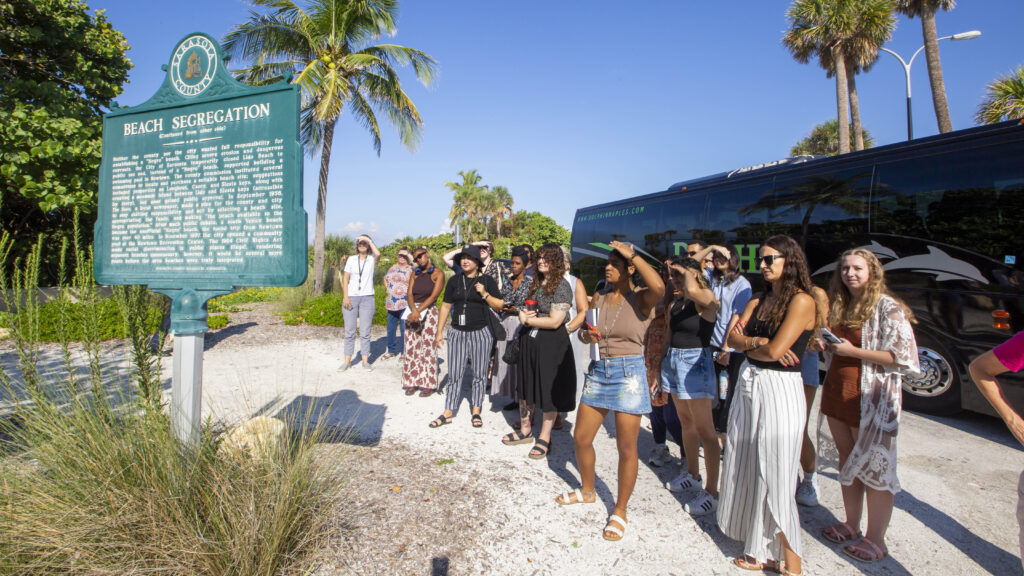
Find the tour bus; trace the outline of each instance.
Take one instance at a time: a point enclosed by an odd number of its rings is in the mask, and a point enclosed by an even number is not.
[[[684,254],[689,241],[733,246],[739,251],[743,272],[758,291],[762,284],[755,254],[761,242],[774,234],[788,234],[804,247],[814,283],[827,288],[840,252],[861,246],[876,254],[884,266],[889,287],[914,310],[922,377],[904,380],[904,407],[933,414],[948,414],[963,409],[995,414],[971,382],[967,368],[972,359],[1018,332],[1024,324],[1024,254],[1020,237],[1024,218],[1024,122],[1009,121],[832,157],[795,157],[674,184],[663,191],[577,210],[572,231],[572,269],[591,291],[603,277],[603,269],[612,239],[631,243],[655,265],[671,255]],[[1024,380],[1009,376],[1004,391],[1013,405],[1024,406]]]

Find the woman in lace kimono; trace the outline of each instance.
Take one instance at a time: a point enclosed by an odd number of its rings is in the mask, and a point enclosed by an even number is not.
[[[852,542],[842,549],[846,554],[860,561],[873,563],[887,555],[884,538],[892,512],[895,493],[901,489],[896,473],[898,424],[900,415],[902,374],[918,371],[918,355],[911,323],[914,317],[907,307],[888,293],[881,264],[872,252],[862,249],[845,251],[840,258],[830,285],[830,330],[843,341],[826,345],[826,353],[831,356],[829,370],[823,385],[821,411],[826,417],[839,457],[839,466],[846,521],[826,528],[822,535],[836,543]],[[866,500],[867,532],[861,536],[860,526]]]

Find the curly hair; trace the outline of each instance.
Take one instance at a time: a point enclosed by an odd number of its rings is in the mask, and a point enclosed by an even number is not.
[[[854,329],[860,328],[871,317],[878,302],[883,295],[893,298],[903,309],[909,322],[916,322],[913,314],[903,302],[891,294],[886,285],[884,269],[875,254],[863,248],[855,248],[843,252],[838,259],[829,287],[830,310],[827,324],[834,326],[842,326]],[[867,262],[869,275],[867,285],[859,297],[855,297],[842,280],[842,262],[848,256],[859,256]]]
[[[793,297],[801,291],[810,295],[812,284],[804,251],[794,239],[785,235],[777,235],[769,238],[763,243],[761,247],[767,246],[779,252],[783,257],[783,269],[779,279],[775,282],[767,284],[765,295],[770,292],[774,293],[775,298],[767,305],[762,307],[758,315],[759,319],[763,320],[773,329],[778,328],[782,323],[788,310],[789,304]]]
[[[541,273],[539,268],[535,270],[534,279],[529,292],[534,293],[543,285],[544,294],[549,295],[553,294],[563,279],[567,266],[560,245],[553,243],[547,243],[538,248],[534,256],[534,261],[541,259],[545,261],[549,270],[547,274]]]

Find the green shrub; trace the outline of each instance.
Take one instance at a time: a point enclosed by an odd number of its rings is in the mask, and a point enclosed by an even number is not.
[[[96,301],[73,302],[66,297],[58,297],[38,307],[38,327],[37,340],[43,342],[82,341],[95,335],[102,340],[127,337],[126,325],[116,298],[107,298]],[[153,334],[161,327],[166,310],[166,304],[154,294],[146,308],[143,329],[145,333]],[[13,320],[8,312],[0,317],[4,327],[10,327]],[[22,317],[31,312],[22,310]],[[98,324],[93,325],[92,318],[97,320]]]
[[[301,309],[286,314],[284,322],[288,325],[295,325],[304,324],[322,326],[333,326],[340,327],[344,326],[343,311],[343,302],[344,298],[342,294],[326,294],[318,297],[306,300]],[[386,298],[386,289],[382,286],[376,286],[374,295],[375,305],[375,310],[372,323],[376,325],[386,325],[387,319],[387,312],[384,306]]]
[[[212,313],[226,311],[239,311],[238,305],[261,302],[275,301],[279,299],[285,289],[278,287],[247,287],[226,295],[211,299],[208,303],[208,311]]]
[[[227,314],[212,314],[208,316],[207,323],[210,330],[218,330],[227,326],[230,321]]]

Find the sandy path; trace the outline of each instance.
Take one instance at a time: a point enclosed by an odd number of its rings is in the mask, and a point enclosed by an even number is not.
[[[443,397],[405,397],[401,390],[398,360],[376,361],[372,373],[357,367],[340,373],[341,330],[273,326],[264,334],[258,321],[247,321],[243,312],[234,334],[213,338],[204,358],[204,413],[235,421],[258,413],[277,415],[312,408],[340,426],[353,422],[371,460],[359,467],[385,479],[365,482],[370,492],[400,485],[396,496],[365,494],[366,506],[378,506],[377,516],[363,514],[357,530],[346,538],[348,555],[369,546],[391,551],[398,563],[339,558],[326,562],[319,573],[406,573],[437,574],[743,574],[728,561],[742,550],[740,544],[723,537],[712,518],[695,520],[682,510],[682,500],[660,486],[678,471],[678,461],[661,469],[642,464],[629,511],[629,524],[624,541],[614,544],[601,539],[601,527],[612,506],[615,478],[614,428],[609,419],[596,439],[599,505],[561,507],[552,503],[556,493],[578,485],[570,430],[554,433],[552,456],[545,462],[525,458],[530,446],[504,447],[499,440],[512,413],[501,413],[504,398],[486,402],[483,429],[471,428],[466,403],[453,424],[433,431],[426,424],[442,410]],[[820,536],[821,529],[842,513],[840,492],[834,474],[820,479],[822,507],[801,508],[806,571],[810,574],[1021,574],[1014,515],[1017,477],[1024,466],[1024,456],[996,419],[973,416],[934,420],[905,412],[901,430],[900,477],[906,491],[898,495],[888,539],[891,556],[876,564],[857,564]],[[390,507],[423,507],[423,514],[411,514],[420,525],[400,526],[394,534],[374,532],[374,525],[388,522],[380,513]],[[644,428],[640,438],[640,455],[645,456],[652,445],[650,431]],[[383,332],[375,329],[373,359],[383,351]],[[430,499],[443,486],[450,494]]]

